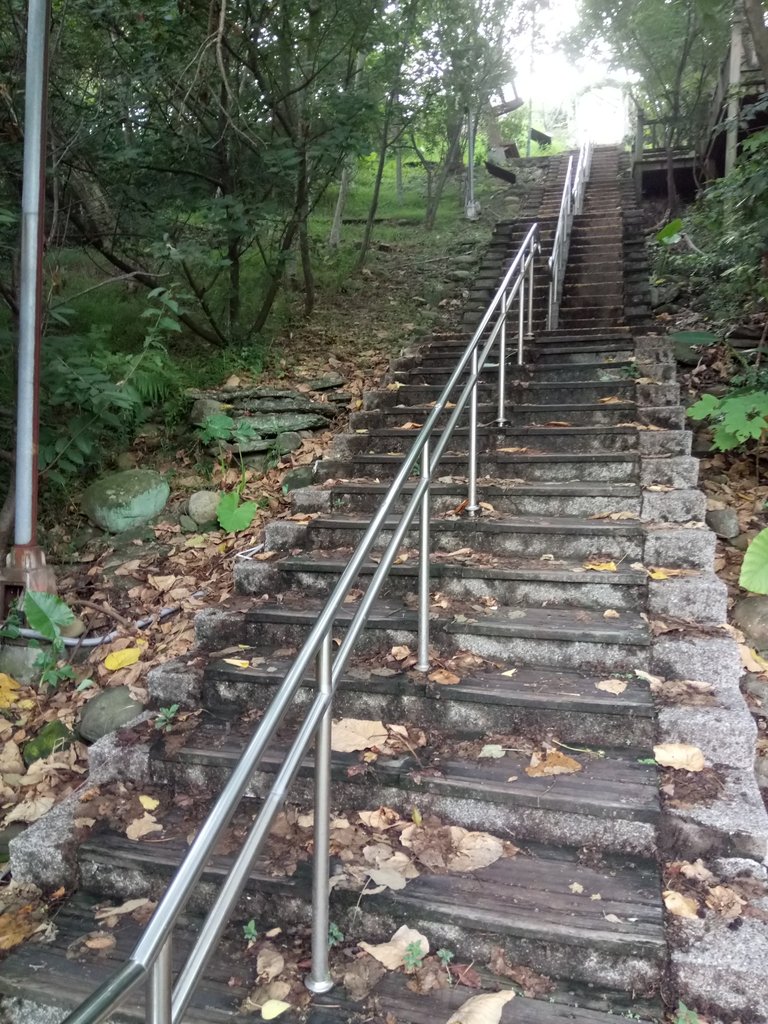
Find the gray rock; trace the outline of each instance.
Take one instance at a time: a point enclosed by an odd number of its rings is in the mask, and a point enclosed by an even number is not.
[[[459,270],[450,271],[447,275],[448,280],[457,282],[470,281],[473,277],[473,273],[468,270]]]
[[[297,450],[303,445],[303,437],[297,432],[285,432],[277,436],[274,445],[275,452],[279,455],[287,454]]]
[[[680,285],[673,283],[658,285],[651,285],[650,290],[650,300],[651,304],[654,308],[674,302],[678,299],[681,293]]]
[[[267,437],[274,437],[281,433],[324,428],[328,425],[327,415],[321,415],[316,413],[289,412],[254,413],[248,419],[255,433]]]
[[[193,404],[190,413],[190,422],[196,426],[201,426],[209,417],[227,412],[229,406],[213,399],[203,397],[197,399]]]
[[[706,523],[715,533],[719,537],[723,539],[731,539],[737,537],[741,531],[737,514],[733,509],[727,507],[723,509],[715,509],[711,510],[706,513]]]
[[[339,373],[335,371],[330,371],[320,376],[311,379],[306,382],[309,387],[316,391],[322,391],[339,387],[345,385],[345,378]]]
[[[117,456],[116,462],[117,470],[124,471],[136,468],[138,462],[138,458],[136,454],[132,452],[124,452]]]
[[[453,264],[459,266],[474,266],[477,262],[477,257],[473,254],[459,254],[453,256]]]
[[[0,646],[0,672],[6,673],[17,681],[28,684],[37,682],[40,677],[40,669],[36,667],[40,655],[40,651],[23,643],[11,643],[7,641]]]
[[[700,358],[700,351],[683,341],[677,340],[673,342],[675,358],[678,363],[685,366],[696,366]]]
[[[101,477],[87,488],[81,498],[82,511],[93,524],[111,533],[120,533],[148,522],[163,510],[170,494],[169,484],[159,473],[144,469],[134,469]]]
[[[217,518],[217,509],[221,496],[219,492],[203,490],[192,493],[188,500],[188,515],[198,525],[204,525],[215,522]]]
[[[768,651],[768,596],[759,595],[743,598],[737,602],[733,610],[733,620],[735,624],[744,634],[749,644],[759,651]]]
[[[746,551],[752,539],[748,533],[744,533],[737,536],[730,541],[732,547],[743,552]]]
[[[193,518],[188,515],[181,515],[179,521],[180,526],[183,532],[188,533],[195,533],[198,529],[198,525]]]
[[[258,474],[264,474],[268,467],[269,459],[267,455],[253,454],[243,455],[243,464]]]
[[[286,472],[283,478],[282,485],[282,489],[284,493],[288,493],[293,490],[304,487],[310,486],[314,480],[314,472],[312,466],[300,466]]]
[[[88,742],[92,742],[126,725],[142,712],[143,705],[131,697],[128,687],[120,686],[102,691],[90,700],[82,710],[77,726],[80,736]]]

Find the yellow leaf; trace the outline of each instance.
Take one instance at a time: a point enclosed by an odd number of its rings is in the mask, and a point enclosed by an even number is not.
[[[609,561],[605,562],[587,562],[583,563],[583,568],[594,571],[603,572],[613,572],[617,571],[617,564],[613,561]]]
[[[132,840],[136,841],[149,834],[163,830],[163,826],[157,822],[153,815],[145,812],[143,816],[132,821],[126,829],[126,837]]]
[[[617,396],[608,396],[610,397],[605,397],[599,400],[600,404],[621,404],[624,400]]]
[[[413,807],[411,814],[411,818],[414,823],[419,826],[423,823],[423,819],[422,815],[420,811],[417,807]]]
[[[575,894],[582,894],[584,891],[584,886],[577,882],[572,882],[568,887],[571,892]]]
[[[159,800],[147,795],[143,794],[139,796],[139,801],[142,807],[147,811],[155,811],[159,805]]]
[[[133,647],[110,653],[104,660],[105,667],[110,671],[116,671],[134,664],[138,661],[141,655],[141,650],[137,647]]]
[[[517,670],[516,668],[512,668],[501,673],[502,676],[510,678],[516,674]]]
[[[677,743],[664,743],[655,746],[653,751],[656,762],[664,767],[692,772],[701,772],[706,765],[702,751],[697,747],[689,744]]]
[[[270,999],[261,1007],[261,1016],[263,1020],[273,1020],[279,1016],[287,1010],[291,1009],[291,1005],[281,1000],[274,999]]]
[[[250,666],[250,662],[246,659],[228,658],[223,659],[225,663],[239,668],[245,669]]]
[[[8,707],[15,703],[18,698],[18,693],[20,689],[20,684],[10,676],[4,673],[0,673],[0,707]]]
[[[438,669],[428,674],[428,679],[433,682],[443,685],[455,685],[461,682],[461,677],[445,669]]]
[[[40,923],[39,917],[34,914],[34,904],[27,904],[19,909],[0,914],[0,951],[7,951],[22,943],[36,931]]]
[[[612,678],[597,682],[595,685],[597,689],[616,695],[623,693],[627,687],[627,683],[622,680]]]
[[[563,774],[572,774],[582,770],[582,765],[574,759],[556,750],[551,750],[541,754],[534,752],[531,757],[530,765],[524,769],[528,777],[545,777]]]
[[[693,899],[673,890],[666,890],[663,894],[664,902],[667,909],[671,914],[685,918],[698,918],[698,903]]]
[[[620,618],[620,613],[613,609],[607,609],[603,614],[604,619],[616,619]]]

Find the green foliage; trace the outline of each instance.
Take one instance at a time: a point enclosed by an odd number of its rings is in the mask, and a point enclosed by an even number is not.
[[[751,440],[761,441],[768,427],[768,392],[764,391],[732,393],[721,398],[707,393],[688,409],[688,414],[691,419],[698,420],[708,419],[714,425],[713,448],[719,451],[731,450]]]
[[[224,413],[216,413],[206,418],[198,431],[198,435],[201,441],[208,443],[215,441],[224,441],[239,445],[245,444],[259,436],[254,426],[247,419],[243,418],[236,420]]]
[[[760,594],[768,594],[768,529],[764,529],[754,538],[747,549],[742,564],[739,580],[739,585],[750,592]]]
[[[66,603],[54,594],[27,590],[24,597],[23,610],[29,626],[47,639],[52,641],[61,636],[61,628],[71,625],[74,621],[74,614]]]
[[[424,958],[425,954],[420,942],[415,941],[408,944],[405,949],[403,956],[403,963],[406,971],[414,971],[420,966]]]
[[[247,942],[251,943],[257,940],[259,933],[256,926],[255,920],[251,919],[247,923],[243,925],[243,935]]]
[[[241,496],[238,489],[221,496],[216,511],[218,522],[222,529],[228,532],[238,533],[248,528],[253,521],[257,510],[257,503],[253,501],[241,502]]]
[[[157,715],[155,716],[154,725],[155,729],[162,732],[168,732],[172,731],[180,706],[177,702],[169,706],[159,708]]]
[[[333,948],[343,943],[345,937],[343,933],[335,922],[331,922],[329,926],[329,931],[328,942],[329,948]]]
[[[667,245],[673,245],[678,243],[681,239],[681,233],[683,229],[683,220],[676,218],[659,231],[655,237],[658,242]]]
[[[674,1024],[700,1024],[700,1018],[696,1011],[689,1008],[680,1000],[676,1011]]]

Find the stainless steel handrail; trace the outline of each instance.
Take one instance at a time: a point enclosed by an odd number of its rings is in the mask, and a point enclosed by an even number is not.
[[[573,218],[582,212],[585,190],[590,175],[593,147],[591,142],[587,141],[581,146],[575,170],[573,164],[573,154],[569,158],[552,252],[548,262],[550,278],[547,324],[547,330],[556,330],[559,322],[559,312],[566,267],[569,253]]]
[[[65,1019],[64,1024],[100,1024],[141,980],[146,983],[145,1020],[150,1024],[179,1024],[206,965],[213,954],[304,757],[315,739],[315,784],[312,967],[305,985],[315,993],[331,989],[328,955],[329,899],[329,839],[332,700],[343,672],[406,535],[419,512],[418,670],[429,670],[430,537],[429,532],[430,487],[441,458],[466,408],[469,412],[469,448],[467,474],[467,515],[477,515],[477,388],[490,352],[497,346],[499,392],[496,425],[506,423],[506,361],[507,321],[517,300],[517,364],[523,364],[525,339],[532,337],[535,257],[540,253],[538,224],[532,225],[500,285],[364,535],[252,737],[151,918],[127,963]],[[246,792],[251,779],[314,660],[316,664],[316,693],[246,839],[216,898],[194,946],[173,985],[171,958],[173,929],[216,846]],[[393,534],[334,658],[333,625],[373,546],[384,530]],[[389,518],[417,467],[420,475],[403,512],[393,521]],[[468,369],[469,375],[454,406],[448,401]],[[446,425],[438,432],[438,420],[450,410]]]

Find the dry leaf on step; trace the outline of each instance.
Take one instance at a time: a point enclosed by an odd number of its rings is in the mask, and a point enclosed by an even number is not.
[[[621,404],[624,400],[618,396],[609,396],[600,399],[598,403],[607,405],[610,404]]]
[[[385,725],[380,721],[345,718],[333,723],[331,744],[334,751],[347,753],[366,750],[375,747],[381,748],[386,745],[388,731]]]
[[[351,1000],[358,1001],[367,997],[373,987],[378,983],[385,972],[385,968],[379,962],[368,955],[364,955],[357,960],[345,971],[342,983]]]
[[[126,830],[126,834],[127,838],[136,841],[149,834],[162,831],[163,827],[155,818],[152,814],[145,812],[141,818],[134,819],[128,826]]]
[[[671,914],[685,918],[698,918],[698,903],[692,898],[686,897],[682,894],[673,890],[666,890],[663,894],[664,902],[667,910]]]
[[[664,682],[662,677],[655,676],[643,670],[638,669],[634,669],[634,675],[652,685]]]
[[[428,674],[428,679],[433,682],[443,685],[458,685],[461,681],[461,677],[451,671],[444,669],[438,669]]]
[[[612,678],[597,682],[595,685],[597,689],[616,695],[623,693],[627,687],[626,681]]]
[[[275,1019],[287,1010],[291,1009],[291,1005],[281,1000],[274,999],[270,999],[261,1007],[261,1016],[263,1020],[271,1020]]]
[[[588,561],[588,562],[583,563],[583,568],[589,570],[600,572],[613,572],[617,571],[617,565],[615,561],[595,562]]]
[[[445,1024],[499,1024],[503,1009],[515,996],[514,991],[495,992],[472,997],[449,1017]]]
[[[405,661],[411,654],[411,649],[406,645],[397,645],[392,647],[391,652],[390,652],[393,658],[398,661]]]
[[[745,644],[739,644],[739,650],[744,668],[749,672],[764,673],[768,670],[768,661],[764,659],[754,650],[750,648]]]
[[[687,878],[698,881],[709,882],[714,881],[716,877],[705,865],[700,858],[693,862],[679,862],[673,866],[677,867],[682,875]]]
[[[436,872],[444,871],[468,872],[489,866],[505,854],[504,844],[499,838],[483,832],[471,832],[459,826],[439,825],[420,825],[413,824],[404,829],[400,837],[401,845],[411,850],[420,863]]]
[[[584,886],[577,882],[572,882],[568,887],[571,892],[575,894],[582,894],[584,891]]]
[[[706,905],[714,911],[729,920],[733,920],[741,915],[746,902],[736,891],[725,885],[711,887],[705,899]]]
[[[397,812],[389,807],[382,806],[372,811],[362,811],[358,812],[358,816],[363,823],[367,826],[377,830],[386,830],[403,821]]]
[[[562,774],[571,774],[581,771],[583,766],[575,759],[556,750],[541,753],[533,752],[529,766],[525,768],[526,774],[531,777],[544,777]]]
[[[701,772],[706,765],[702,751],[697,747],[689,744],[677,743],[664,743],[654,746],[654,757],[657,763],[663,767],[692,772]]]
[[[258,980],[263,983],[269,983],[279,976],[282,972],[285,966],[284,957],[274,947],[266,945],[260,951],[257,958],[257,972]]]
[[[607,609],[603,614],[603,618],[608,619],[620,619],[620,613],[613,609]]]
[[[102,907],[94,912],[94,917],[96,921],[103,921],[133,913],[138,910],[150,906],[150,900],[147,898],[135,898],[129,900],[118,906],[108,906]]]
[[[3,820],[3,825],[7,825],[13,822],[22,822],[31,823],[36,821],[51,809],[55,801],[53,796],[32,796],[26,798],[8,813]]]
[[[150,812],[156,810],[159,805],[159,800],[158,800],[148,795],[143,794],[139,796],[139,801],[143,809]]]
[[[393,935],[389,942],[378,944],[372,944],[364,942],[359,943],[360,947],[372,956],[388,970],[395,970],[404,965],[405,954],[407,947],[413,943],[417,943],[425,957],[429,952],[429,942],[425,936],[413,928],[403,925]]]

